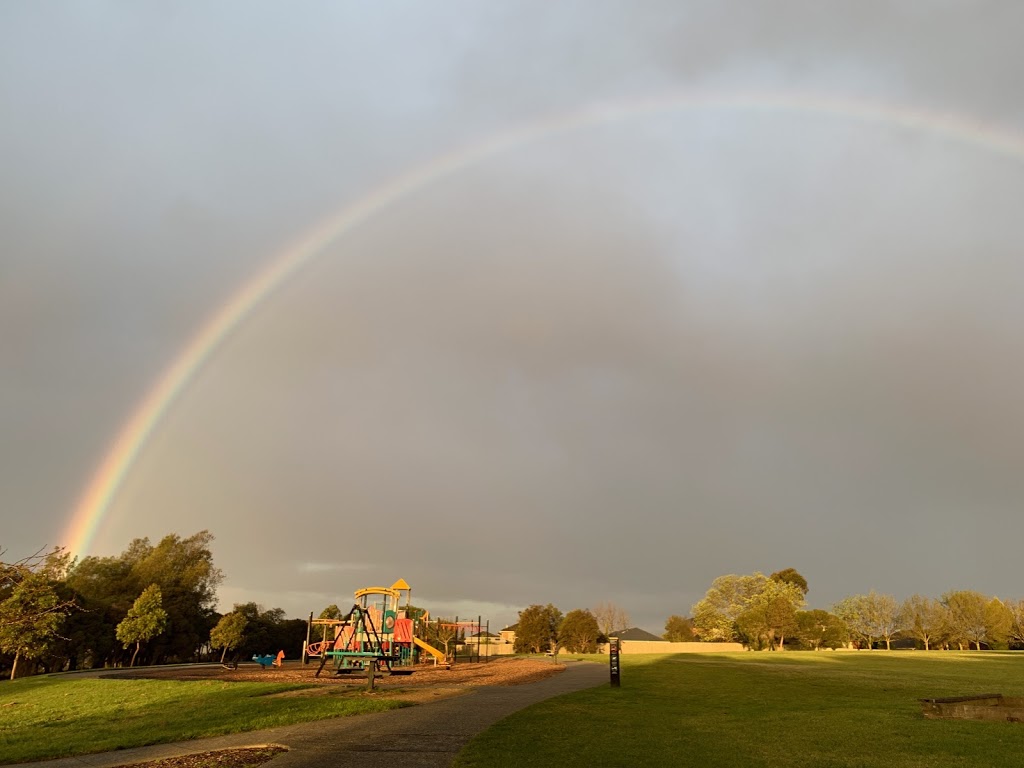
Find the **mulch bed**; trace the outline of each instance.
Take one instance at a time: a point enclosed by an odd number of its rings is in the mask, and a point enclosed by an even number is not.
[[[486,662],[474,663],[462,662],[449,669],[423,664],[415,666],[413,674],[390,677],[386,673],[376,684],[381,690],[423,687],[439,687],[508,686],[534,682],[556,674],[565,667],[545,660],[499,657]],[[154,668],[135,670],[113,670],[102,676],[182,680],[217,680],[231,682],[278,682],[363,687],[366,683],[365,675],[358,673],[346,676],[335,676],[331,667],[325,667],[320,677],[316,677],[317,664],[312,663],[304,667],[298,662],[286,662],[282,668],[269,667],[264,670],[254,663],[242,663],[235,669],[227,669],[219,665]]]

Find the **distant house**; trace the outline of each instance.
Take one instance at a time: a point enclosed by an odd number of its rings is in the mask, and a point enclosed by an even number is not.
[[[516,631],[518,627],[518,623],[506,627],[499,632],[499,642],[506,644],[514,644],[516,636]]]
[[[621,641],[648,641],[646,642],[656,641],[665,642],[664,638],[658,636],[637,627],[632,627],[620,631],[611,633],[611,637],[617,637]]]

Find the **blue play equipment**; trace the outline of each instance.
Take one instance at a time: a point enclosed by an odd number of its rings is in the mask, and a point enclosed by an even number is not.
[[[262,669],[266,669],[269,666],[281,667],[284,657],[284,653],[283,650],[274,655],[263,655],[255,654],[252,656],[252,660],[260,665]]]

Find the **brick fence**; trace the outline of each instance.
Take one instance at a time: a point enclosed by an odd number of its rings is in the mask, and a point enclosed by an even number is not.
[[[621,642],[621,654],[667,653],[710,653],[737,652],[745,650],[741,643],[685,642],[625,640]],[[601,644],[598,648],[600,653],[608,653],[608,644]]]

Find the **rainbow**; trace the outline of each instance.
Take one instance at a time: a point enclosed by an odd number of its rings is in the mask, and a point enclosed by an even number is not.
[[[151,435],[184,389],[232,332],[279,287],[331,243],[410,194],[452,176],[487,159],[579,128],[627,121],[670,112],[718,110],[822,114],[867,123],[931,134],[1024,161],[1024,135],[967,116],[854,99],[801,93],[737,92],[733,93],[675,92],[642,99],[598,104],[528,122],[490,136],[476,143],[442,154],[381,185],[327,219],[273,259],[233,295],[200,328],[148,392],[119,432],[77,503],[61,537],[72,554],[88,554],[93,539],[123,481]]]

